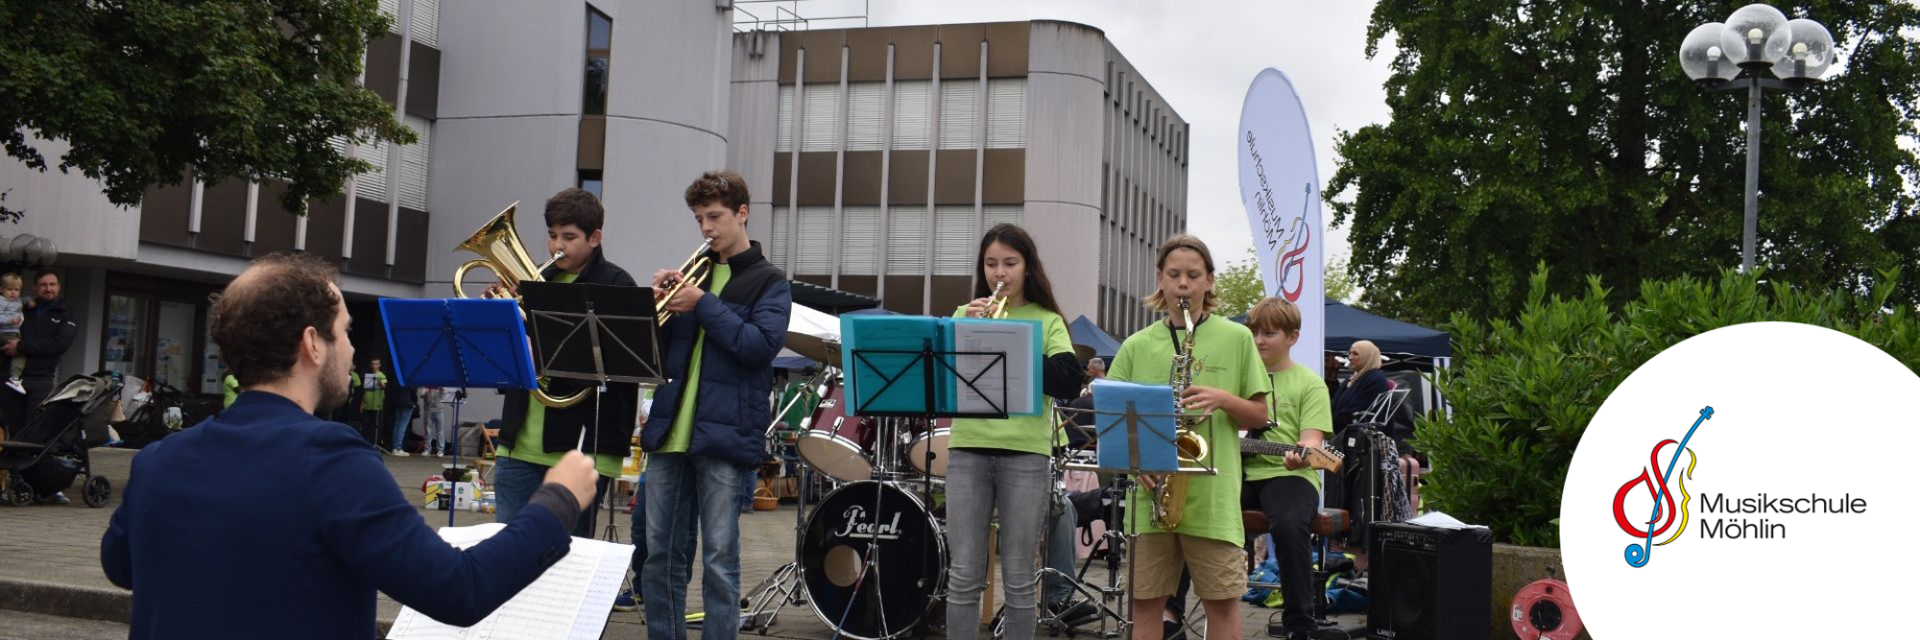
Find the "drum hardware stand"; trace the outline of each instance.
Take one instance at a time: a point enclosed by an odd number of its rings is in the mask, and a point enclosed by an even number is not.
[[[804,568],[801,557],[805,530],[807,497],[810,471],[807,464],[797,464],[797,483],[794,534],[794,559],[776,568],[770,575],[743,597],[752,605],[746,609],[748,622],[743,630],[766,635],[785,607],[805,605]],[[826,367],[804,383],[806,391],[796,394],[778,411],[766,430],[766,446],[770,451],[776,448],[778,435],[775,428],[786,413],[805,396],[813,393],[818,384],[831,376],[832,368]],[[803,418],[802,431],[810,418]]]
[[[1099,544],[1106,544],[1108,569],[1106,586],[1100,587],[1085,583],[1086,573],[1094,563],[1091,556],[1076,575],[1059,572],[1043,559],[1036,573],[1037,604],[1043,614],[1036,617],[1041,629],[1049,629],[1055,634],[1072,638],[1082,633],[1063,616],[1071,611],[1072,607],[1054,613],[1045,610],[1044,599],[1047,578],[1066,580],[1093,610],[1101,625],[1094,637],[1112,640],[1125,636],[1129,631],[1126,625],[1127,615],[1113,605],[1111,600],[1125,598],[1126,589],[1120,582],[1120,557],[1114,550],[1121,538],[1120,513],[1130,481],[1126,476],[1116,476],[1112,486],[1104,486],[1099,490],[1107,495],[1106,529]],[[1053,478],[1063,478],[1067,465],[1060,456],[1049,456]],[[1051,489],[1055,502],[1066,499],[1067,495],[1063,482],[1056,482]],[[1049,549],[1054,527],[1043,527],[1041,550]],[[1004,637],[1004,616],[991,631],[994,638]],[[1068,429],[1083,428],[1069,423],[1062,427]],[[1119,627],[1108,627],[1114,622],[1120,623]],[[1064,413],[1077,410],[1061,408]],[[1068,604],[1074,602],[1070,595]]]

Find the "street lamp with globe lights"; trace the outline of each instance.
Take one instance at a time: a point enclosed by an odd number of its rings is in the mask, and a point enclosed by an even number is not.
[[[1747,157],[1742,254],[1742,271],[1753,270],[1757,225],[1761,107],[1763,90],[1795,90],[1819,81],[1835,60],[1832,37],[1824,26],[1810,19],[1789,19],[1776,8],[1763,4],[1752,4],[1736,10],[1724,23],[1709,23],[1695,28],[1683,41],[1679,55],[1683,72],[1707,90],[1744,90],[1748,92]],[[1763,77],[1762,69],[1769,69],[1778,79]]]

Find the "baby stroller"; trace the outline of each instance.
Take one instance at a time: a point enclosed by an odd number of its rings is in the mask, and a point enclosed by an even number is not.
[[[72,487],[76,476],[86,476],[82,497],[88,506],[98,508],[107,504],[112,489],[107,478],[91,474],[89,449],[106,443],[109,438],[108,426],[118,405],[122,382],[119,373],[103,372],[90,376],[73,376],[65,381],[34,414],[25,427],[8,435],[9,440],[0,444],[0,471],[7,471],[13,479],[5,497],[13,506],[24,506]]]

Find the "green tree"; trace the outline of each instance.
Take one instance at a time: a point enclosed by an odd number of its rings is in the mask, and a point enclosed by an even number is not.
[[[394,121],[390,105],[357,82],[368,41],[387,32],[390,21],[379,12],[376,0],[209,0],[191,3],[166,0],[0,0],[0,103],[0,139],[8,155],[41,172],[52,166],[103,181],[108,199],[121,206],[137,204],[148,185],[180,183],[189,167],[206,183],[226,178],[281,179],[290,183],[281,205],[302,214],[308,199],[338,193],[348,175],[372,169],[368,162],[344,159],[328,142],[337,135],[365,144],[377,139],[410,144],[414,134]],[[51,164],[30,142],[30,135],[67,141],[71,149]]]
[[[1525,304],[1529,275],[1538,261],[1555,266],[1546,286],[1549,294],[1578,294],[1589,274],[1617,284],[1690,275],[1705,278],[1739,262],[1745,172],[1744,95],[1702,91],[1679,70],[1676,51],[1690,29],[1725,18],[1738,3],[1661,0],[1442,0],[1380,0],[1369,27],[1368,56],[1391,34],[1398,49],[1386,88],[1391,121],[1339,134],[1337,169],[1323,195],[1333,208],[1333,224],[1351,224],[1355,277],[1372,309],[1413,322],[1434,323],[1461,311],[1478,318],[1511,317]],[[1920,215],[1914,211],[1919,162],[1912,151],[1920,105],[1920,45],[1906,33],[1920,26],[1920,7],[1898,0],[1821,0],[1789,12],[1819,20],[1833,32],[1846,69],[1801,92],[1768,94],[1765,104],[1757,264],[1778,280],[1813,289],[1869,290],[1880,270],[1898,266],[1920,274]],[[1891,294],[1892,304],[1920,304],[1920,279],[1911,279]],[[1616,305],[1634,296],[1634,290],[1616,290],[1608,301]]]
[[[1350,262],[1351,256],[1342,256],[1327,263],[1323,277],[1326,299],[1330,301],[1339,301],[1350,304],[1354,302],[1357,283],[1351,271]]]
[[[1250,247],[1243,258],[1232,263],[1216,275],[1214,291],[1218,301],[1215,312],[1224,317],[1233,317],[1246,313],[1255,304],[1265,297],[1265,286],[1259,272],[1257,253]]]

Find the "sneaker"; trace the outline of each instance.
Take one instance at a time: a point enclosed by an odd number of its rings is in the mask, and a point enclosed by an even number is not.
[[[627,588],[622,590],[615,600],[612,607],[614,611],[623,612],[630,612],[638,610],[641,601],[636,592],[631,588]]]
[[[65,496],[63,492],[57,492],[49,496],[37,498],[36,502],[43,504],[48,504],[65,505],[70,504],[70,500]]]
[[[24,395],[26,392],[22,383],[19,378],[11,378],[6,381],[6,386],[16,392]]]
[[[411,455],[402,449],[397,448],[392,450],[392,455],[398,457],[408,457]]]

